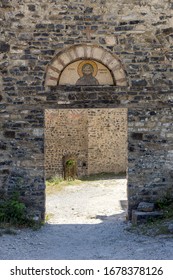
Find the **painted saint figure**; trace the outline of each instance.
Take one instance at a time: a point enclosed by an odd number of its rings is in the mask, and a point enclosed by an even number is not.
[[[85,63],[82,67],[82,74],[83,76],[78,79],[76,83],[76,85],[99,85],[99,83],[97,79],[93,76],[94,70],[93,66],[89,63]]]

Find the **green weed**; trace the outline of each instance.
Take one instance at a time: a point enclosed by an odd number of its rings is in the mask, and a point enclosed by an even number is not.
[[[26,207],[24,203],[20,201],[18,193],[14,193],[11,199],[5,200],[0,204],[0,224],[5,225],[6,225],[6,227],[13,225],[16,226],[21,226],[34,227],[35,223],[33,220],[28,218],[27,215]]]

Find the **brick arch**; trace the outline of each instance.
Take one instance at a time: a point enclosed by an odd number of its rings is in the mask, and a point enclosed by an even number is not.
[[[90,59],[95,60],[101,63],[107,67],[111,73],[113,79],[116,86],[127,86],[127,80],[125,72],[122,64],[118,56],[112,54],[103,48],[99,46],[87,45],[74,45],[60,52],[53,58],[51,62],[47,67],[45,83],[45,86],[57,86],[62,72],[68,65],[78,60],[85,59]]]

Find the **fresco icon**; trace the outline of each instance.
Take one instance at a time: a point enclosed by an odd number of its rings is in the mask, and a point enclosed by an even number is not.
[[[93,61],[87,60],[89,61],[83,61],[78,65],[78,69],[77,70],[80,77],[77,81],[76,84],[77,85],[99,85],[99,83],[97,79],[94,77],[97,75],[98,69],[97,64]]]
[[[70,64],[62,71],[58,84],[61,85],[68,85],[87,86],[91,86],[110,85],[114,85],[114,82],[110,70],[105,66],[99,62],[94,60],[86,59],[81,60],[77,61],[75,61]]]

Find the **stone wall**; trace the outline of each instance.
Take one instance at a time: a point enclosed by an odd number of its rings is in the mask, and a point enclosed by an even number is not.
[[[118,174],[119,173],[125,173],[127,168],[127,110],[119,108],[117,109],[92,109],[88,110],[88,174],[95,174],[103,172],[110,173],[110,172]]]
[[[76,157],[77,161],[77,173],[79,177],[86,175],[101,173],[115,173],[126,172],[127,166],[127,109],[78,109],[62,110],[46,110],[45,115],[45,168],[46,178],[54,176],[63,177],[64,175],[63,160],[64,156],[72,155]]]
[[[156,201],[167,193],[172,196],[173,165],[172,161],[173,149],[173,131],[172,120],[173,96],[172,63],[173,51],[172,47],[173,35],[173,3],[169,0],[134,1],[122,0],[82,0],[64,1],[42,0],[38,2],[31,0],[1,0],[0,7],[0,22],[1,26],[0,49],[0,190],[1,199],[18,189],[29,210],[39,213],[43,219],[45,206],[44,159],[44,113],[45,109],[108,108],[128,108],[128,188],[129,214],[139,201],[144,200]],[[53,58],[75,44],[100,47],[118,58],[127,80],[127,85],[122,86],[75,87],[61,86],[45,87],[46,74]]]
[[[77,160],[77,173],[79,177],[87,175],[88,157],[88,148],[87,117],[87,110],[72,110],[46,110],[45,117],[45,167],[46,179],[55,176],[60,177],[64,177],[64,171],[63,164],[64,164],[63,160],[65,156],[75,156]]]
[[[102,89],[86,87],[81,87],[76,94],[76,87],[70,88],[64,88],[51,90],[51,100],[49,92],[43,94],[45,101],[40,102],[37,110],[25,103],[26,98],[21,104],[17,104],[11,113],[8,115],[6,110],[0,115],[5,117],[1,123],[1,159],[0,163],[1,173],[1,199],[4,195],[8,195],[15,190],[20,191],[22,199],[27,203],[28,207],[36,209],[44,214],[44,139],[43,135],[44,129],[44,108],[52,109],[65,107],[70,109],[78,107],[79,108],[128,108],[128,186],[129,216],[130,218],[131,210],[136,208],[137,204],[141,201],[156,201],[167,195],[173,198],[172,183],[172,179],[173,166],[172,162],[173,148],[173,99],[172,92],[153,88],[142,88],[136,87],[129,89],[113,88],[110,87]],[[62,104],[57,106],[58,101]],[[91,94],[93,98],[91,101]]]
[[[110,51],[118,56],[122,62],[128,75],[129,84],[149,86],[157,85],[164,86],[171,83],[172,55],[172,43],[173,23],[172,14],[173,8],[172,1],[168,0],[151,0],[148,4],[148,1],[135,0],[131,1],[125,0],[111,1],[99,0],[84,0],[62,1],[42,0],[37,3],[33,0],[29,1],[25,0],[10,0],[6,1],[1,1],[1,6],[0,15],[2,28],[0,44],[1,53],[1,69],[3,69],[3,84],[7,91],[12,93],[15,89],[17,92],[22,89],[25,90],[28,86],[32,92],[37,85],[37,93],[44,82],[45,68],[56,54],[63,50],[67,47],[82,43],[89,44],[98,45]]]

